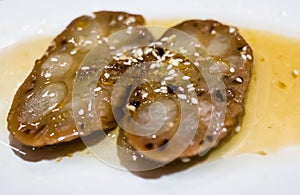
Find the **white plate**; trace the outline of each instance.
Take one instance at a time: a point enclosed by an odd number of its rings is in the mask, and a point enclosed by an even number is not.
[[[125,171],[116,170],[87,155],[76,154],[71,158],[65,158],[59,163],[54,160],[46,160],[35,162],[25,161],[18,157],[9,149],[2,144],[0,144],[0,194],[62,194],[105,193],[114,194],[118,193],[133,194],[194,194],[198,193],[209,194],[299,194],[300,190],[298,182],[300,174],[300,147],[287,148],[275,154],[262,157],[255,155],[242,155],[231,159],[221,160],[206,164],[201,164],[154,179],[146,179]],[[169,1],[154,0],[148,1],[133,0],[89,1],[54,0],[40,1],[28,0],[24,1],[10,0],[0,0],[0,52],[5,50],[10,45],[30,37],[58,34],[73,19],[83,14],[87,14],[97,10],[108,10],[127,11],[133,13],[142,13],[146,19],[157,18],[211,18],[235,25],[256,28],[277,32],[291,36],[300,37],[300,26],[298,22],[300,14],[297,0],[289,0],[277,2],[269,0],[251,1],[235,0],[231,1],[223,0],[188,0],[177,2],[173,0]],[[5,120],[10,104],[11,99],[5,99],[0,105],[0,139],[1,143],[9,143]],[[5,83],[0,83],[0,89],[4,88]],[[0,91],[1,96],[5,95],[7,91]]]

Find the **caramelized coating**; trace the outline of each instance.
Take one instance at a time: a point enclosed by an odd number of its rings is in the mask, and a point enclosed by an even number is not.
[[[239,128],[244,112],[244,106],[247,89],[250,81],[253,59],[252,49],[241,36],[236,28],[224,25],[218,22],[210,20],[190,20],[177,25],[167,30],[159,40],[150,45],[132,48],[129,42],[137,41],[134,36],[127,40],[126,37],[120,40],[127,41],[131,48],[122,53],[117,52],[110,62],[104,66],[95,90],[96,111],[99,117],[95,122],[99,128],[92,130],[108,130],[120,125],[128,143],[141,154],[156,162],[169,162],[174,159],[175,151],[181,151],[175,158],[180,158],[206,154],[212,148],[217,146],[222,139],[230,135],[235,128]],[[88,135],[92,131],[78,131],[74,122],[72,98],[78,98],[78,102],[85,96],[73,96],[74,80],[81,64],[90,51],[105,42],[108,36],[122,29],[132,30],[133,26],[144,25],[145,21],[142,16],[129,14],[121,12],[96,12],[93,17],[83,16],[73,21],[53,42],[43,57],[36,61],[34,68],[28,77],[16,93],[8,118],[8,128],[14,137],[23,144],[36,147],[66,142],[77,138],[81,135]],[[174,35],[173,28],[188,34],[196,39],[207,52],[191,53],[183,54],[187,51],[175,51],[166,47],[164,43],[168,42]],[[213,75],[219,72],[225,85],[226,98],[220,92],[211,90],[201,72],[201,66],[197,62],[191,61],[188,55],[193,55],[205,58],[210,58],[215,62],[209,69],[209,74]],[[214,125],[219,127],[213,131],[207,131],[214,112],[214,107],[212,97],[226,104],[225,120],[221,123]],[[181,144],[172,145],[175,136],[181,127],[185,131],[184,136],[192,136],[189,143],[181,143],[185,146],[182,151]],[[153,39],[152,35],[146,30],[140,38],[147,43]],[[88,114],[83,109],[79,109],[77,114],[84,117]],[[196,106],[196,112],[191,110]],[[97,56],[88,56],[95,59]]]
[[[105,38],[114,32],[130,27],[145,24],[144,18],[139,15],[134,15],[122,12],[110,12],[105,11],[101,12],[97,12],[92,16],[83,16],[76,19],[59,35],[55,39],[42,58],[36,61],[34,68],[30,74],[18,90],[14,98],[13,103],[8,116],[8,129],[15,138],[23,144],[36,147],[40,146],[51,145],[72,140],[79,137],[79,133],[76,128],[72,115],[72,93],[76,72],[87,53]],[[103,105],[99,111],[101,113],[99,121],[103,130],[112,129],[117,125],[111,113],[110,103]]]
[[[216,124],[221,127],[219,130],[207,132],[208,126],[211,119],[212,109],[211,95],[205,81],[199,72],[190,68],[186,74],[193,74],[190,80],[197,95],[197,99],[199,103],[199,122],[197,131],[195,136],[183,153],[181,153],[177,158],[190,157],[196,155],[205,155],[211,148],[216,147],[221,140],[231,134],[235,128],[239,128],[244,113],[246,92],[250,81],[253,59],[252,49],[241,36],[236,28],[224,25],[218,22],[210,20],[190,20],[177,25],[173,27],[189,34],[195,38],[205,47],[207,51],[220,65],[225,64],[225,67],[221,74],[225,85],[226,93],[226,98],[217,93],[213,94],[222,101],[226,101],[226,111],[224,123]],[[165,102],[164,104],[168,109],[169,116],[173,116],[173,112],[177,113],[176,117],[171,117],[171,119],[167,119],[165,125],[157,133],[146,136],[139,136],[132,133],[124,132],[127,138],[127,142],[138,151],[154,161],[167,162],[171,161],[173,157],[164,152],[170,148],[168,142],[171,140],[179,126],[178,121],[180,117],[179,106],[174,106],[172,102]],[[147,91],[149,98],[142,98],[144,93],[133,93],[137,96],[131,98],[132,105],[138,100],[139,104],[130,110],[134,111],[132,115],[135,120],[144,122],[145,119],[144,114],[149,109],[149,105],[155,100],[161,102],[160,98],[153,98],[152,94],[156,92],[143,88],[138,91]],[[161,41],[166,37],[170,37],[174,34],[171,28],[162,36]],[[184,58],[178,65],[181,70],[186,67]],[[172,93],[169,93],[169,87],[167,95],[161,92],[158,92],[162,95],[172,99]],[[184,116],[190,121],[194,120],[192,116]],[[171,90],[178,90],[179,86],[172,86]],[[189,130],[188,121],[186,130]],[[186,91],[183,95],[187,95]],[[168,124],[171,124],[167,129]],[[156,151],[149,153],[152,150]]]

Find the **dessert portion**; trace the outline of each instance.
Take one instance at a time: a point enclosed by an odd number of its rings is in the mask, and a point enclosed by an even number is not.
[[[111,130],[119,125],[127,143],[139,153],[154,161],[163,162],[169,162],[176,158],[180,158],[206,154],[210,149],[217,146],[222,139],[231,135],[234,129],[238,129],[244,114],[244,107],[247,90],[250,80],[253,61],[252,49],[238,32],[237,28],[225,25],[213,20],[193,20],[185,21],[165,31],[156,41],[145,25],[145,21],[142,16],[119,12],[96,12],[93,17],[83,16],[76,19],[59,35],[55,39],[43,57],[37,61],[31,73],[16,93],[8,118],[8,129],[17,140],[26,145],[37,147],[56,144],[73,140],[81,136],[85,136],[95,131]],[[85,91],[81,94],[73,93],[75,80],[78,75],[82,78],[80,87],[92,90],[94,105],[87,105],[88,109],[79,109],[74,111],[75,104],[86,98]],[[88,117],[93,106],[98,117],[87,124],[82,123],[76,126],[75,118]],[[210,87],[209,80],[214,78],[219,79],[223,84],[223,90],[217,86]],[[97,61],[98,54],[110,60],[106,65]],[[99,73],[99,79],[90,84],[88,78]],[[220,112],[215,108],[220,104],[224,105],[224,113]],[[129,36],[116,37],[124,29]],[[138,34],[132,35],[135,27],[141,27]],[[177,50],[173,45],[186,45]],[[87,66],[82,66],[86,62],[96,62]],[[115,45],[108,48],[110,40]],[[87,129],[86,125],[97,127]],[[216,120],[223,116],[224,120]]]
[[[83,16],[76,19],[59,35],[56,37],[42,58],[36,61],[34,68],[30,74],[18,90],[14,98],[8,117],[8,128],[14,138],[26,145],[37,147],[40,146],[51,145],[72,140],[79,137],[79,133],[74,122],[72,114],[72,92],[76,73],[80,65],[87,53],[98,44],[102,42],[106,37],[115,32],[128,28],[145,24],[144,18],[140,15],[135,15],[122,12],[116,12],[102,11],[96,13],[92,16]],[[106,98],[107,101],[102,101],[102,105],[99,111],[100,119],[94,123],[100,123],[103,130],[114,129],[117,125],[110,111],[110,98]],[[105,96],[108,94],[101,94],[100,95]]]

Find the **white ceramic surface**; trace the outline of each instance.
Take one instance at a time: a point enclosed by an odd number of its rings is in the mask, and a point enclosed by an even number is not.
[[[198,164],[187,169],[154,179],[147,179],[134,175],[129,172],[117,170],[107,166],[91,156],[76,154],[71,158],[65,158],[59,163],[54,160],[45,160],[37,162],[30,162],[22,160],[3,144],[9,142],[5,119],[9,106],[10,100],[0,103],[0,194],[115,194],[119,193],[132,194],[260,194],[300,194],[299,182],[300,170],[300,147],[294,147],[286,148],[275,154],[262,157],[257,155],[243,155],[229,159],[220,160],[206,164]],[[300,16],[298,2],[294,0],[277,1],[265,0],[244,1],[240,0],[199,0],[169,1],[153,0],[149,1],[133,0],[91,0],[87,1],[55,0],[40,1],[36,0],[0,0],[0,52],[4,50],[7,46],[30,37],[58,34],[73,19],[83,14],[87,14],[97,10],[118,10],[144,14],[146,19],[155,18],[211,18],[235,25],[272,31],[300,38],[300,26],[298,20]],[[5,83],[0,83],[0,89],[5,85]],[[0,96],[5,95],[3,91],[0,90]]]

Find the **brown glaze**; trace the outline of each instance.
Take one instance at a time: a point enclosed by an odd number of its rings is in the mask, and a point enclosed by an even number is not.
[[[76,71],[87,53],[100,42],[99,41],[112,33],[130,26],[144,25],[145,21],[141,15],[134,15],[122,12],[110,12],[104,11],[102,12],[97,12],[92,16],[83,16],[76,19],[59,35],[55,39],[42,58],[36,61],[34,68],[30,74],[18,90],[14,98],[13,103],[8,116],[8,129],[17,140],[26,145],[33,146],[40,146],[51,145],[76,139],[79,135],[72,116],[72,92]],[[116,127],[113,116],[107,115],[99,119],[104,130]],[[110,109],[109,105],[104,108]]]
[[[194,37],[205,47],[209,54],[217,60],[228,65],[228,70],[224,71],[222,74],[226,90],[227,99],[226,106],[226,114],[224,124],[222,124],[222,130],[214,135],[212,132],[206,133],[212,110],[211,98],[204,80],[199,74],[193,75],[192,79],[198,99],[199,105],[199,111],[200,119],[197,132],[193,140],[183,153],[177,157],[180,158],[206,154],[207,150],[217,146],[219,141],[231,134],[235,128],[239,129],[244,112],[246,92],[250,81],[253,59],[252,49],[241,36],[236,28],[224,25],[216,21],[208,20],[190,20],[177,25],[173,27],[189,34]],[[132,145],[137,151],[144,153],[151,150],[156,149],[164,145],[163,151],[168,148],[168,142],[176,132],[178,126],[175,122],[181,116],[177,114],[177,119],[174,119],[174,126],[166,129],[162,128],[157,134],[148,136],[139,136],[129,133],[125,133],[128,143]],[[167,161],[172,160],[159,151],[147,157],[157,161]],[[148,104],[141,103],[133,115],[135,119],[139,119],[143,110],[147,110]],[[172,30],[168,30],[162,37],[172,36]],[[216,141],[211,141],[216,139]]]

